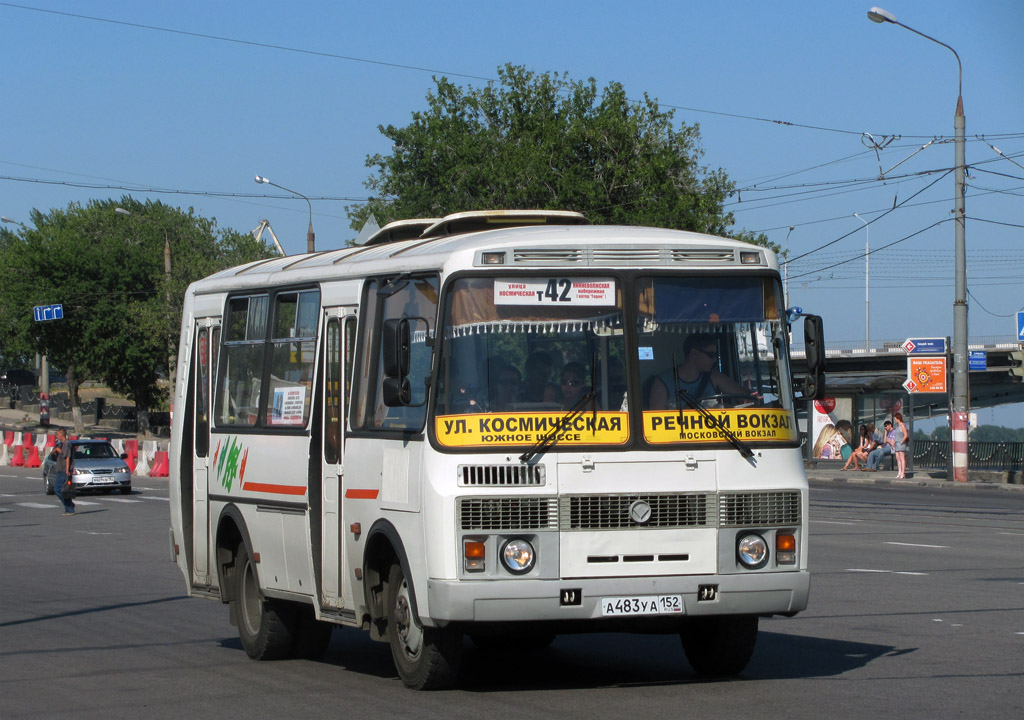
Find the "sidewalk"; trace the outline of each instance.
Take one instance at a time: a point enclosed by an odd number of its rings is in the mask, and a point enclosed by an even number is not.
[[[921,487],[932,489],[962,490],[966,489],[996,491],[1002,490],[1024,492],[1022,481],[1021,472],[969,470],[969,482],[956,482],[946,479],[946,471],[927,468],[913,470],[906,479],[896,479],[895,471],[864,472],[853,470],[843,470],[838,462],[831,464],[819,463],[804,463],[809,482],[900,487]]]
[[[70,418],[55,418],[51,416],[49,426],[45,427],[39,424],[39,412],[27,412],[21,409],[10,409],[6,408],[0,408],[0,430],[19,432],[42,433],[46,432],[54,433],[59,426],[65,428],[69,434],[75,434],[74,425]],[[83,415],[84,427],[83,435],[99,437],[124,439],[155,440],[162,448],[167,445],[167,438],[147,437],[140,436],[135,433],[121,430],[104,425],[92,424],[88,421],[96,419],[91,415]]]

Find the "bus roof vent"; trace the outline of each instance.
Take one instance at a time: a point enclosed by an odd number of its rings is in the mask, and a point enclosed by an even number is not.
[[[632,247],[620,248],[596,247],[591,250],[592,263],[596,265],[604,264],[627,265],[647,265],[660,263],[662,259],[662,250],[658,248],[642,248]]]
[[[421,238],[433,238],[501,228],[523,226],[566,225],[581,225],[588,224],[586,217],[579,212],[548,210],[486,210],[455,213],[436,221],[422,232]]]
[[[439,222],[439,218],[421,218],[394,221],[385,225],[367,239],[364,246],[388,243],[419,238],[425,229]]]
[[[526,265],[577,264],[586,264],[585,250],[574,248],[546,248],[542,249],[513,249],[513,264]]]
[[[545,465],[535,465],[458,465],[458,477],[460,486],[480,487],[485,486],[545,486]]]
[[[681,263],[712,263],[716,264],[725,263],[731,263],[736,261],[735,252],[731,249],[712,249],[690,248],[674,248],[670,250],[672,262]]]

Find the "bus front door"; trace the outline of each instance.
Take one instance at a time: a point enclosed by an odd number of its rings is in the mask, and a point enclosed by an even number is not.
[[[195,395],[194,402],[195,414],[193,448],[192,530],[193,534],[193,583],[202,586],[210,586],[212,582],[209,569],[210,543],[209,494],[208,490],[210,453],[210,420],[212,384],[220,337],[219,318],[205,318],[197,321],[195,329],[196,354]]]
[[[345,528],[342,513],[342,502],[344,479],[344,450],[354,353],[355,349],[356,307],[326,308],[325,353],[323,412],[322,501],[321,573],[322,605],[334,608],[353,608],[350,586],[345,581]]]

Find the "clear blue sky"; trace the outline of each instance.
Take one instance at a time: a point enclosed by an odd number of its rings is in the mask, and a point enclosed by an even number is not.
[[[130,194],[189,208],[242,232],[268,218],[289,254],[305,251],[306,203],[253,182],[256,173],[315,198],[313,219],[319,249],[337,248],[353,236],[343,207],[366,195],[366,155],[390,150],[377,125],[406,124],[433,85],[431,74],[446,74],[461,84],[480,84],[506,62],[624,85],[632,98],[648,94],[676,110],[677,120],[700,123],[707,166],[723,168],[744,190],[730,201],[738,229],[761,231],[790,250],[790,303],[825,316],[827,340],[863,344],[865,316],[865,227],[852,213],[870,221],[870,327],[872,339],[944,336],[952,332],[954,179],[952,139],[957,77],[953,53],[900,27],[870,23],[865,13],[875,1],[905,23],[952,46],[961,55],[970,173],[966,205],[970,339],[1014,339],[1014,313],[1024,307],[1020,277],[1024,261],[1024,69],[1024,4],[1016,0],[800,0],[666,3],[480,2],[196,2],[30,0],[0,4],[0,99],[0,214],[28,223],[29,211]],[[863,132],[885,147],[876,155]],[[880,182],[877,175],[905,160]],[[984,410],[983,421],[1001,420]]]

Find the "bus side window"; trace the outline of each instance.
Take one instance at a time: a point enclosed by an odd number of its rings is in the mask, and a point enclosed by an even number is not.
[[[388,407],[384,404],[381,386],[383,379],[383,356],[381,347],[376,348],[376,373],[368,396],[372,396],[369,408],[371,412],[365,425],[369,428],[410,431],[421,431],[425,420],[427,383],[433,356],[433,340],[438,298],[438,279],[434,277],[420,277],[411,279],[397,290],[382,298],[382,311],[374,324],[381,327],[384,320],[403,318],[424,318],[427,322],[426,328],[413,332],[409,380],[411,384],[413,405],[408,407]],[[375,297],[371,294],[368,300],[372,305]],[[380,327],[376,330],[379,338]]]

